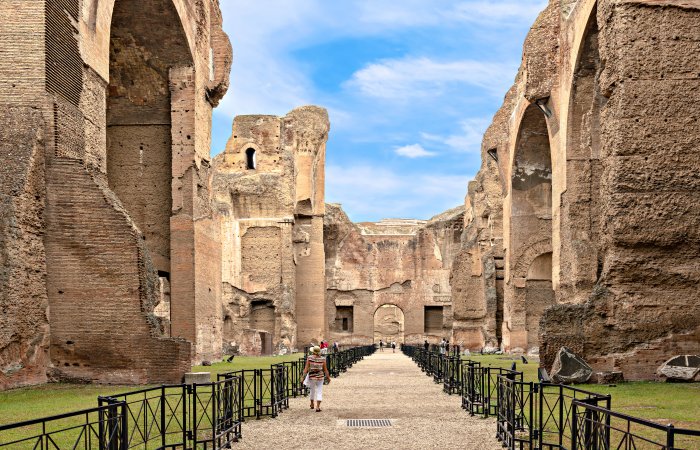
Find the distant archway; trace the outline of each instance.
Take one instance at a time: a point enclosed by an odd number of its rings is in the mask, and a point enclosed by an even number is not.
[[[398,344],[404,342],[404,336],[405,322],[403,310],[396,305],[388,304],[378,307],[374,314],[374,342],[377,343],[382,340],[386,343],[394,341]]]

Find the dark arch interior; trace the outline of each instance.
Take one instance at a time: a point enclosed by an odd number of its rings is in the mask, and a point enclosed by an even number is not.
[[[170,273],[170,219],[172,207],[172,154],[173,128],[171,114],[171,69],[193,65],[186,37],[172,0],[117,0],[113,12],[110,40],[110,76],[107,99],[107,175],[110,188],[114,191],[142,233],[156,270],[162,273]]]

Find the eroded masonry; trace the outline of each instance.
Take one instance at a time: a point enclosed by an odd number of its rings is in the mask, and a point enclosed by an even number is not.
[[[556,352],[565,345],[600,371],[619,371],[629,379],[656,379],[658,366],[675,355],[700,354],[700,150],[700,5],[694,0],[551,0],[526,37],[520,71],[482,140],[482,168],[469,186],[464,205],[427,220],[389,219],[374,223],[352,223],[338,204],[324,204],[324,162],[330,123],[324,108],[301,106],[284,116],[237,116],[225,152],[210,159],[211,112],[227,90],[232,51],[216,0],[8,0],[0,3],[0,146],[0,359],[0,389],[55,380],[137,383],[177,382],[192,364],[234,353],[253,354],[288,353],[325,338],[347,345],[386,341],[417,343],[445,338],[469,350],[539,351],[543,365],[550,369]]]
[[[212,216],[208,189],[211,112],[228,89],[231,49],[217,1],[174,0],[43,0],[30,2],[13,0],[0,4],[1,47],[0,82],[2,166],[0,174],[0,388],[43,382],[49,379],[131,383],[179,381],[194,360],[220,355],[221,340],[213,339],[212,328],[219,327],[221,278],[218,230]]]
[[[700,4],[689,0],[581,0],[553,2],[541,13],[526,39],[521,68],[482,142],[482,168],[469,187],[463,248],[452,267],[454,311],[465,308],[471,346],[498,344],[507,351],[539,349],[544,367],[551,368],[556,352],[564,345],[585,358],[597,371],[621,371],[626,379],[652,379],[663,362],[675,355],[700,353],[700,207],[700,154],[698,150],[700,85]]]

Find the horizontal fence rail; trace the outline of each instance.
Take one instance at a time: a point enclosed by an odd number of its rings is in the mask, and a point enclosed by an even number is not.
[[[605,450],[618,449],[622,450],[661,449],[665,450],[700,449],[700,430],[679,429],[671,425],[663,425],[611,411],[611,396],[588,391],[574,387],[549,383],[524,382],[522,372],[517,371],[514,363],[512,370],[501,368],[482,366],[480,362],[462,359],[458,356],[441,354],[422,347],[403,345],[402,352],[412,358],[421,369],[437,383],[442,383],[446,393],[460,395],[463,408],[471,415],[496,416],[496,436],[505,448],[513,450]]]
[[[111,450],[125,450],[127,439],[127,414],[125,402],[120,402],[104,406],[7,425],[0,426],[0,448],[16,450],[35,449],[39,450],[50,449],[88,449]],[[11,431],[13,438],[8,438]]]
[[[289,398],[308,395],[308,389],[301,383],[306,360],[305,356],[297,360],[273,364],[267,369],[240,370],[217,375],[217,381],[208,383],[169,385],[141,389],[114,395],[98,397],[98,407],[34,420],[0,426],[0,450],[59,450],[70,449],[93,450],[214,450],[232,448],[242,436],[242,424],[246,418],[275,417],[289,407]],[[373,345],[346,349],[327,355],[327,363],[332,375],[336,377],[373,352]]]

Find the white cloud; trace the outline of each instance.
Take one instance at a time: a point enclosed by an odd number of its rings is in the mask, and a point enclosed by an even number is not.
[[[448,135],[444,136],[427,133],[421,133],[421,137],[425,140],[431,142],[439,143],[457,152],[465,152],[478,153],[480,152],[483,135],[492,120],[485,118],[469,118],[460,122],[460,127],[461,133]]]
[[[390,217],[428,218],[438,213],[463,203],[468,181],[473,177],[474,173],[457,176],[437,173],[400,173],[385,167],[377,167],[365,164],[348,166],[328,165],[326,172],[326,181],[327,185],[326,198],[328,202],[342,203],[344,209],[354,221],[373,220]]]
[[[422,145],[418,144],[413,144],[396,148],[395,153],[400,156],[411,158],[429,157],[435,155],[435,153],[427,151]]]
[[[476,86],[500,96],[512,82],[512,75],[517,64],[508,64],[470,60],[448,61],[437,61],[424,57],[416,58],[408,57],[406,58],[385,60],[368,65],[354,73],[351,79],[345,83],[346,87],[355,89],[367,96],[393,100],[403,100],[419,97],[434,97],[443,93],[449,85],[458,84]]]

